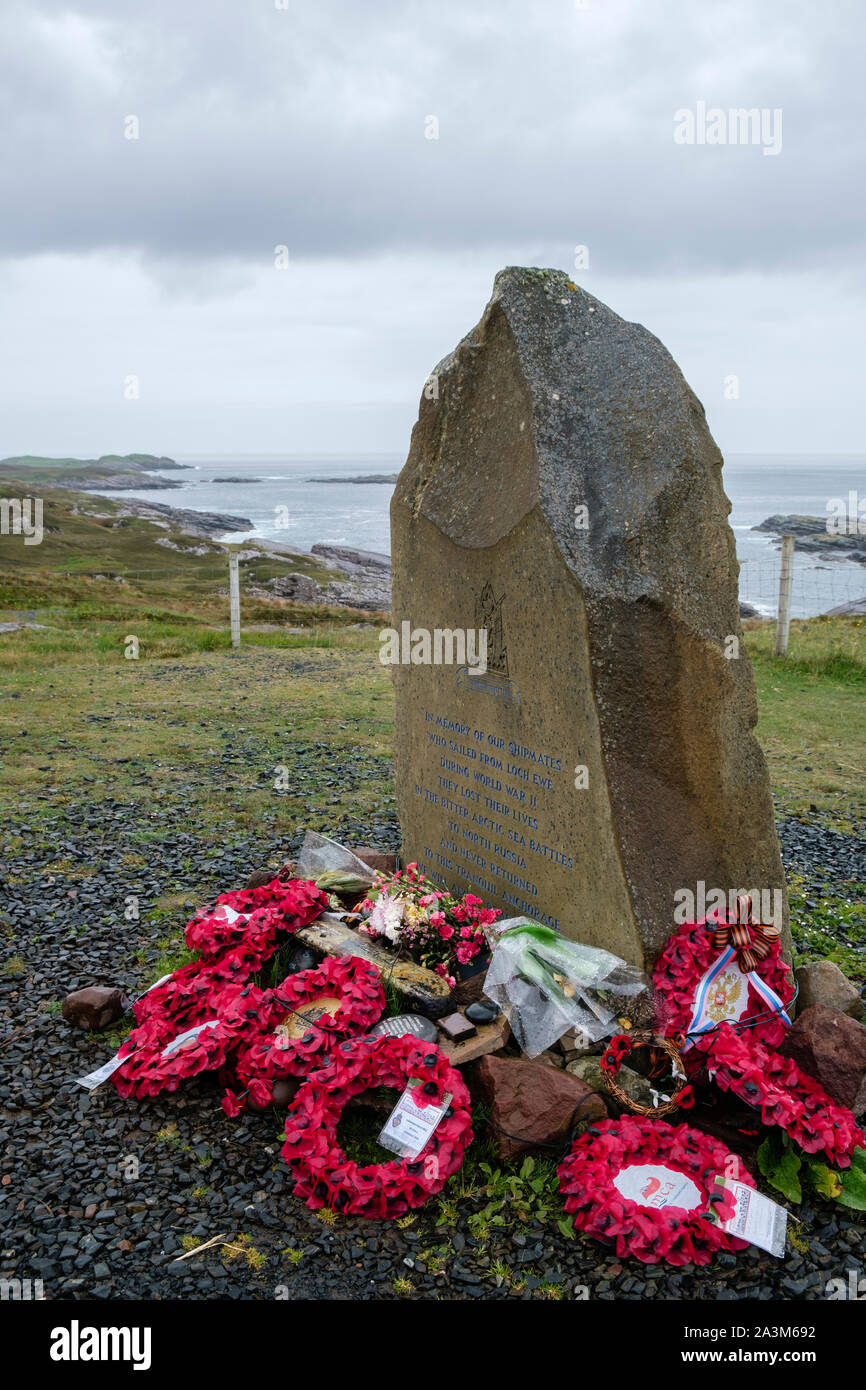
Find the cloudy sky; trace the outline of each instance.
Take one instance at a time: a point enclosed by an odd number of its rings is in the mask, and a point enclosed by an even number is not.
[[[404,452],[423,382],[432,366],[479,317],[497,269],[509,262],[558,266],[625,317],[643,322],[667,344],[706,406],[713,432],[727,452],[864,452],[866,101],[862,67],[866,15],[860,0],[520,0],[79,0],[4,0],[0,25],[0,318],[0,454]],[[702,110],[764,110],[774,136],[755,143],[698,143]],[[685,129],[683,110],[695,115],[695,143],[678,142]]]

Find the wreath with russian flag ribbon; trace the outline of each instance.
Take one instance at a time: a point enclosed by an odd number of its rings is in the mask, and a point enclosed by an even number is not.
[[[396,1218],[421,1205],[442,1189],[449,1177],[459,1169],[472,1136],[469,1093],[461,1076],[438,1047],[410,1036],[347,1040],[337,1045],[324,1066],[300,1086],[287,1117],[282,1155],[296,1179],[294,1192],[313,1210],[326,1206],[348,1214],[374,1218]],[[451,1097],[438,1124],[415,1159],[397,1158],[389,1162],[363,1165],[347,1158],[338,1141],[337,1128],[346,1103],[370,1087],[389,1087],[404,1091],[412,1083],[412,1098],[421,1111],[428,1106],[442,1107],[447,1093]]]
[[[738,1251],[748,1243],[726,1233],[720,1225],[735,1214],[735,1198],[729,1190],[716,1184],[716,1179],[728,1178],[755,1188],[756,1183],[739,1158],[714,1139],[683,1124],[674,1127],[661,1120],[633,1116],[597,1122],[575,1141],[557,1169],[566,1212],[574,1215],[574,1228],[615,1247],[617,1256],[630,1255],[650,1265],[663,1260],[674,1266],[708,1264],[718,1251]]]
[[[690,1072],[695,1066],[692,1048],[704,1049],[714,1030],[725,1021],[771,1047],[779,1046],[791,1022],[785,1009],[795,994],[790,972],[780,953],[780,931],[776,926],[752,923],[750,899],[742,894],[732,916],[719,910],[697,923],[685,923],[670,937],[656,963],[653,978],[657,1004],[657,1027],[667,1035],[684,1034],[684,1059]]]
[[[287,977],[268,997],[261,1028],[240,1043],[233,1058],[237,1080],[248,1090],[255,1105],[268,1104],[272,1100],[274,1080],[303,1076],[315,1068],[320,1058],[329,1053],[338,1040],[368,1032],[382,1016],[386,1001],[380,973],[375,965],[359,956],[328,957],[316,968]],[[228,1089],[222,1107],[230,1117],[239,1114],[244,1100]]]

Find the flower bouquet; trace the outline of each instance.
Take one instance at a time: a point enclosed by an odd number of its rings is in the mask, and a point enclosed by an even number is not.
[[[358,930],[374,939],[382,939],[406,952],[412,960],[439,974],[453,989],[459,969],[469,966],[486,948],[484,929],[502,915],[499,909],[485,908],[481,899],[469,892],[458,898],[436,886],[422,874],[415,862],[391,875],[377,873],[377,882],[360,905],[361,920]]]

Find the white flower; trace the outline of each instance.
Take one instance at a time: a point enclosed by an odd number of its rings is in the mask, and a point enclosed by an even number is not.
[[[395,944],[399,941],[403,907],[402,900],[384,894],[379,896],[368,920],[369,927]]]

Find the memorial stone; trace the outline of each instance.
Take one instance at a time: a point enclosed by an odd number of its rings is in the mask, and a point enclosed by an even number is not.
[[[674,928],[675,892],[698,888],[785,890],[767,773],[753,730],[757,715],[754,679],[739,625],[737,562],[719,451],[710,435],[702,407],[664,346],[645,328],[622,319],[559,271],[508,268],[500,273],[480,323],[435,370],[425,387],[408,457],[392,498],[392,532],[396,783],[404,857],[458,892],[473,891],[509,916],[524,914],[642,966],[649,966]]]

